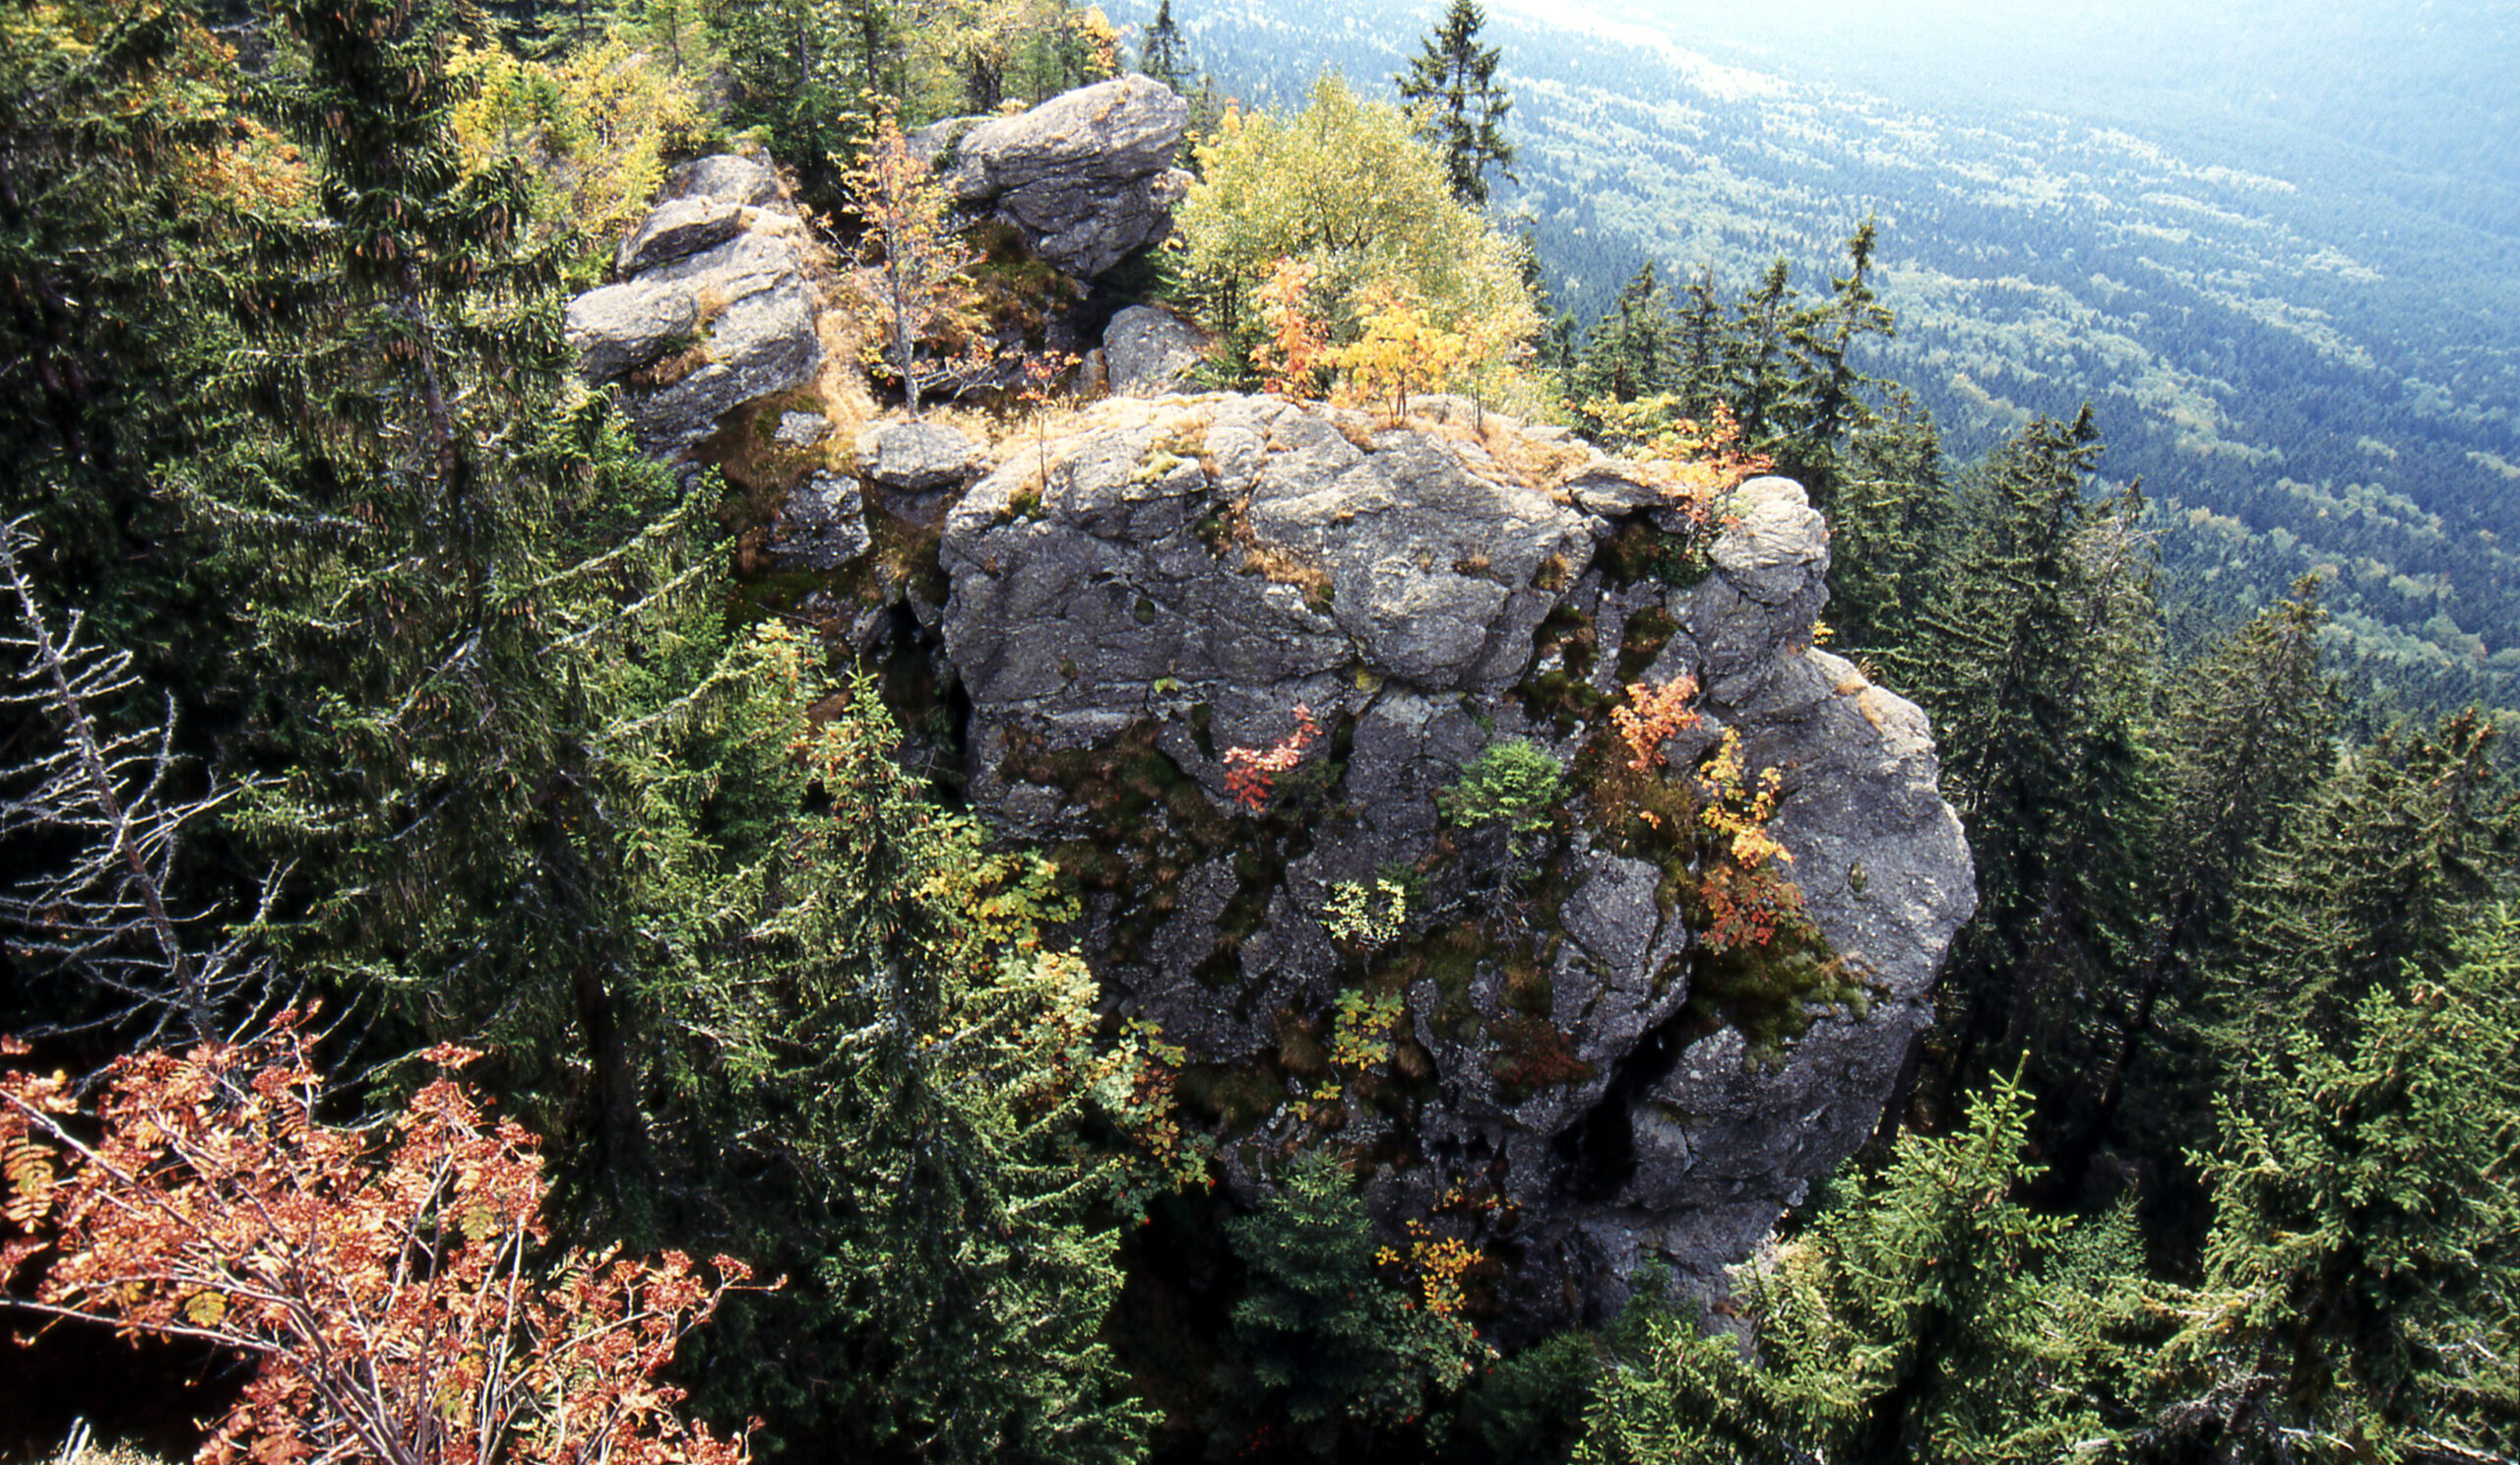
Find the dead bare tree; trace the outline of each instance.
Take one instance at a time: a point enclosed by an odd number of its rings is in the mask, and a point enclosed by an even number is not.
[[[215,1038],[222,1016],[253,1022],[268,994],[272,965],[254,949],[252,934],[268,917],[284,869],[266,877],[254,919],[239,923],[216,907],[184,907],[170,889],[183,833],[249,787],[213,780],[199,793],[180,789],[173,700],[166,698],[162,717],[147,726],[122,727],[116,709],[142,687],[129,653],[93,642],[81,612],[70,609],[56,624],[24,565],[34,539],[23,519],[0,526],[0,650],[10,662],[0,709],[50,732],[42,747],[0,767],[0,842],[60,856],[47,867],[0,891],[0,938],[21,967],[67,973],[104,995],[103,1009],[56,1027],[136,1026],[142,1048],[167,1041],[170,1029],[192,1043]]]

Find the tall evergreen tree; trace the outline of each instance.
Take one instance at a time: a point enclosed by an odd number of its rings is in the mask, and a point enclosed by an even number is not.
[[[815,811],[784,821],[769,860],[745,874],[743,934],[724,951],[734,980],[690,984],[677,999],[691,1044],[664,1058],[671,1100],[659,1127],[680,1174],[699,1178],[678,1223],[690,1243],[743,1255],[793,1278],[786,1292],[742,1301],[709,1341],[703,1400],[726,1415],[766,1414],[790,1446],[812,1440],[848,1458],[1121,1463],[1142,1455],[1149,1416],[1132,1398],[1101,1333],[1119,1285],[1116,1228],[1127,1172],[1117,1145],[1088,1139],[1089,1127],[1128,1139],[1133,1098],[1154,1075],[1130,1051],[1097,1051],[1094,979],[1077,957],[1042,949],[1042,924],[1075,914],[1045,860],[988,851],[977,825],[938,810],[896,760],[899,735],[870,679],[857,678],[818,732],[806,724],[814,689],[803,641],[774,626],[755,638],[740,738],[798,800],[811,789]],[[804,1382],[797,1355],[817,1361]]]
[[[2227,942],[2236,901],[2275,849],[2329,770],[2337,722],[2336,690],[2320,669],[2318,580],[2305,576],[2288,600],[2265,611],[2178,678],[2167,691],[2159,826],[2152,839],[2148,925],[2115,997],[2114,1035],[2104,1059],[2079,1073],[2059,1106],[2070,1115],[2056,1153],[2059,1185],[2077,1185],[2089,1159],[2109,1134],[2129,1082],[2158,1031],[2157,1008],[2166,998],[2175,1007],[2192,1000],[2201,967]],[[2157,1154],[2174,1110],[2194,1108],[2163,1092],[2149,1096],[2147,1125]],[[2171,1076],[2154,1064],[2156,1085]]]
[[[1683,289],[1683,301],[1672,316],[1674,332],[1670,389],[1677,395],[1682,414],[1700,421],[1706,420],[1718,403],[1726,401],[1723,367],[1728,323],[1724,306],[1718,294],[1712,265],[1702,265]]]
[[[1918,622],[1919,637],[1891,658],[1901,681],[1934,716],[1947,793],[1970,830],[1982,896],[1979,917],[1956,946],[1939,992],[1946,1020],[1936,1040],[1948,1092],[1965,1088],[2031,1049],[2037,1077],[2077,1064],[2095,1036],[2081,1022],[2139,929],[2135,884],[2153,791],[2143,732],[2159,624],[2152,596],[2152,547],[2138,528],[2143,503],[2135,488],[2102,500],[2086,484],[2102,447],[2088,408],[2071,423],[2041,417],[1997,452],[1975,495],[1971,536]]]
[[[1774,455],[1792,449],[1792,438],[1803,419],[1808,390],[1796,356],[1796,340],[1803,325],[1786,260],[1775,260],[1738,304],[1724,343],[1722,398],[1739,423],[1744,443],[1753,451]]]
[[[1856,363],[1856,353],[1863,337],[1895,335],[1895,319],[1872,287],[1871,276],[1877,224],[1868,218],[1847,242],[1848,273],[1833,279],[1829,299],[1791,318],[1787,333],[1804,382],[1792,395],[1797,409],[1794,425],[1779,444],[1775,455],[1779,471],[1799,478],[1824,513],[1834,508],[1837,478],[1848,439],[1871,423],[1874,412],[1862,393],[1870,382]]]
[[[2494,1460],[2520,1453],[2520,1175],[2513,1174],[2511,1125],[2520,1109],[2520,924],[2506,906],[2476,911],[2430,972],[2414,960],[2341,1001],[2333,1026],[2294,1026],[2266,1032],[2218,1104],[2221,1141],[2203,1167],[2216,1203],[2202,1286],[2176,1308],[2186,1324],[2161,1360],[2172,1402],[2160,1410],[2155,1446],[2167,1454],[2185,1444],[2229,1461]]]
[[[1570,384],[1578,400],[1605,399],[1619,403],[1632,403],[1667,390],[1674,368],[1675,341],[1669,294],[1657,278],[1656,266],[1648,259],[1594,325],[1574,365]]]
[[[1964,1130],[1947,1137],[1902,1136],[1886,1170],[1823,1211],[1790,1242],[1772,1242],[1732,1272],[1730,1306],[1748,1332],[1702,1335],[1693,1317],[1667,1315],[1648,1324],[1643,1352],[1603,1370],[1576,1459],[1584,1465],[1786,1465],[1806,1460],[2049,1463],[2101,1449],[2119,1432],[2116,1403],[2131,1391],[2130,1356],[2145,1324],[2138,1249],[2125,1212],[2084,1224],[2033,1211],[2016,1193],[2039,1170],[2024,1159],[2031,1096],[2002,1080],[1975,1102]]]
[[[1146,31],[1140,49],[1138,69],[1144,74],[1179,92],[1187,93],[1191,69],[1183,36],[1171,13],[1170,0],[1160,0],[1157,15]]]
[[[1903,389],[1892,387],[1887,393],[1886,409],[1854,434],[1832,478],[1828,515],[1831,533],[1830,618],[1846,655],[1876,660],[1911,640],[1932,570],[1956,531],[1954,500],[1948,483],[1939,433],[1929,414]]]
[[[1487,174],[1491,167],[1510,182],[1515,150],[1503,131],[1512,100],[1495,77],[1502,54],[1498,48],[1478,43],[1485,16],[1475,0],[1453,0],[1442,22],[1426,39],[1407,74],[1394,78],[1402,97],[1418,110],[1419,131],[1444,159],[1455,196],[1466,205],[1483,206],[1491,196]]]
[[[287,948],[295,963],[391,1018],[379,1038],[417,1046],[437,1035],[512,1040],[516,1108],[564,1134],[605,1209],[634,1217],[649,1205],[639,1016],[651,982],[691,924],[707,921],[709,880],[684,878],[721,856],[675,826],[697,797],[674,754],[712,693],[707,585],[717,570],[701,497],[638,452],[609,403],[568,380],[557,286],[560,242],[528,243],[526,188],[512,163],[467,175],[450,135],[448,112],[464,94],[442,65],[462,17],[454,3],[300,0],[279,8],[281,50],[272,106],[312,162],[312,207],[258,216],[251,269],[236,288],[246,349],[207,395],[227,450],[180,465],[171,484],[207,553],[243,588],[235,600],[253,640],[231,669],[245,700],[239,761],[282,781],[235,821],[290,869]]]

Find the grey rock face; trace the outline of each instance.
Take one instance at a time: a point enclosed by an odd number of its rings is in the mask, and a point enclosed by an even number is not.
[[[855,479],[828,472],[816,472],[789,494],[773,529],[769,549],[774,562],[787,569],[836,570],[862,555],[872,546],[862,493]]]
[[[776,172],[757,160],[733,155],[714,155],[680,165],[667,181],[666,196],[672,199],[706,199],[737,205],[785,207]]]
[[[698,159],[677,171],[667,197],[635,228],[616,255],[624,280],[578,296],[567,308],[565,328],[588,382],[623,380],[623,406],[645,448],[661,457],[675,457],[714,432],[727,412],[812,380],[822,361],[816,294],[806,276],[803,224],[784,204],[775,173],[752,159],[727,156]]]
[[[856,440],[856,463],[861,476],[877,485],[912,495],[966,484],[985,468],[988,460],[988,446],[951,427],[927,421],[888,420],[866,428]]]
[[[1168,311],[1147,306],[1130,306],[1115,313],[1103,332],[1102,341],[1107,387],[1112,395],[1155,396],[1173,390],[1185,381],[1190,370],[1206,355],[1210,342],[1197,326]]]
[[[1161,240],[1170,229],[1170,210],[1185,194],[1190,176],[1171,165],[1189,110],[1187,101],[1159,82],[1134,74],[1063,94],[1018,116],[989,120],[961,131],[944,183],[963,205],[1015,225],[1036,256],[1078,280],[1099,277],[1134,250]],[[931,154],[948,144],[941,134],[928,142]]]
[[[710,248],[733,236],[742,227],[742,205],[702,197],[671,199],[658,206],[623,242],[616,252],[615,272],[627,276]]]
[[[1384,1223],[1424,1215],[1447,1185],[1475,1182],[1516,1206],[1518,1266],[1505,1284],[1510,1333],[1616,1306],[1635,1264],[1659,1256],[1704,1287],[1872,1129],[1954,932],[1974,907],[1973,874],[1922,713],[1808,643],[1825,592],[1828,530],[1790,480],[1761,478],[1737,489],[1697,583],[1621,582],[1595,549],[1624,530],[1673,516],[1661,469],[1605,458],[1562,435],[1430,403],[1423,424],[1390,428],[1358,414],[1212,394],[1101,403],[1047,447],[1014,452],[956,503],[945,523],[943,643],[973,706],[966,773],[972,801],[1017,838],[1101,848],[1124,875],[1091,891],[1079,937],[1120,1010],[1155,1021],[1202,1061],[1276,1090],[1297,1029],[1326,1044],[1339,994],[1359,987],[1405,998],[1399,1049],[1380,1068],[1346,1072],[1332,1123],[1319,1101],[1217,1119],[1228,1177],[1250,1199],[1285,1142],[1398,1147],[1367,1188]],[[1640,662],[1645,679],[1696,678],[1702,722],[1666,744],[1678,779],[1729,731],[1751,768],[1782,770],[1779,836],[1811,922],[1852,982],[1806,1007],[1797,1031],[1747,1037],[1717,999],[1691,1003],[1708,955],[1670,863],[1613,849],[1578,786],[1569,818],[1521,848],[1501,829],[1447,826],[1436,798],[1490,742],[1525,736],[1572,764]],[[1055,750],[1117,750],[1181,782],[1113,828],[1061,780]],[[1287,738],[1300,703],[1325,732],[1308,754],[1313,778],[1258,813],[1228,796],[1226,753]],[[1335,888],[1400,871],[1414,881],[1404,935],[1377,953],[1333,940],[1326,912]]]
[[[809,446],[820,441],[831,432],[831,422],[819,413],[788,412],[782,414],[774,432],[775,441],[783,446],[795,447]]]
[[[563,322],[567,340],[580,352],[579,371],[590,383],[607,382],[661,358],[679,344],[691,340],[698,324],[697,304],[690,290],[675,286],[634,281],[603,287],[570,300]]]

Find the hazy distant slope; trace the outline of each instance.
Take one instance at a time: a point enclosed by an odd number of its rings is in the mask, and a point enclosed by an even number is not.
[[[2386,676],[2435,703],[2479,696],[2508,706],[2520,660],[2520,198],[2504,182],[2514,92],[2489,83],[2515,66],[2510,6],[2486,6],[2377,33],[2367,5],[2324,17],[2335,43],[2355,45],[2356,105],[2304,90],[2323,73],[2270,40],[2251,53],[2248,7],[2140,44],[2091,45],[2088,69],[2059,68],[2075,52],[2070,19],[2023,20],[2030,39],[1915,23],[1961,7],[1881,6],[1869,32],[1787,32],[1772,8],[1740,7],[1689,46],[1555,5],[1549,25],[1498,8],[1489,33],[1505,46],[1523,186],[1506,204],[1527,214],[1562,299],[1588,314],[1648,254],[1679,270],[1710,261],[1732,287],[1781,253],[1812,287],[1855,223],[1877,211],[1904,336],[1878,363],[1926,397],[1962,453],[1982,447],[2033,412],[2066,413],[2088,395],[2101,410],[2114,475],[2141,475],[2164,503],[2176,594],[2218,618],[2254,604],[2314,563],[2336,567],[2340,620]],[[1175,3],[1200,62],[1242,96],[1294,96],[1325,65],[1371,82],[1395,69],[1433,10],[1372,1],[1208,5]],[[1813,80],[1861,78],[1878,92]],[[2282,104],[2243,106],[2254,88]]]

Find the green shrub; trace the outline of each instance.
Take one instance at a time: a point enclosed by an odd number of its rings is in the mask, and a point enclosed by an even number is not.
[[[1501,820],[1518,837],[1547,830],[1566,794],[1565,769],[1550,750],[1527,738],[1509,738],[1490,745],[1463,769],[1460,780],[1437,797],[1446,820],[1466,827]]]

